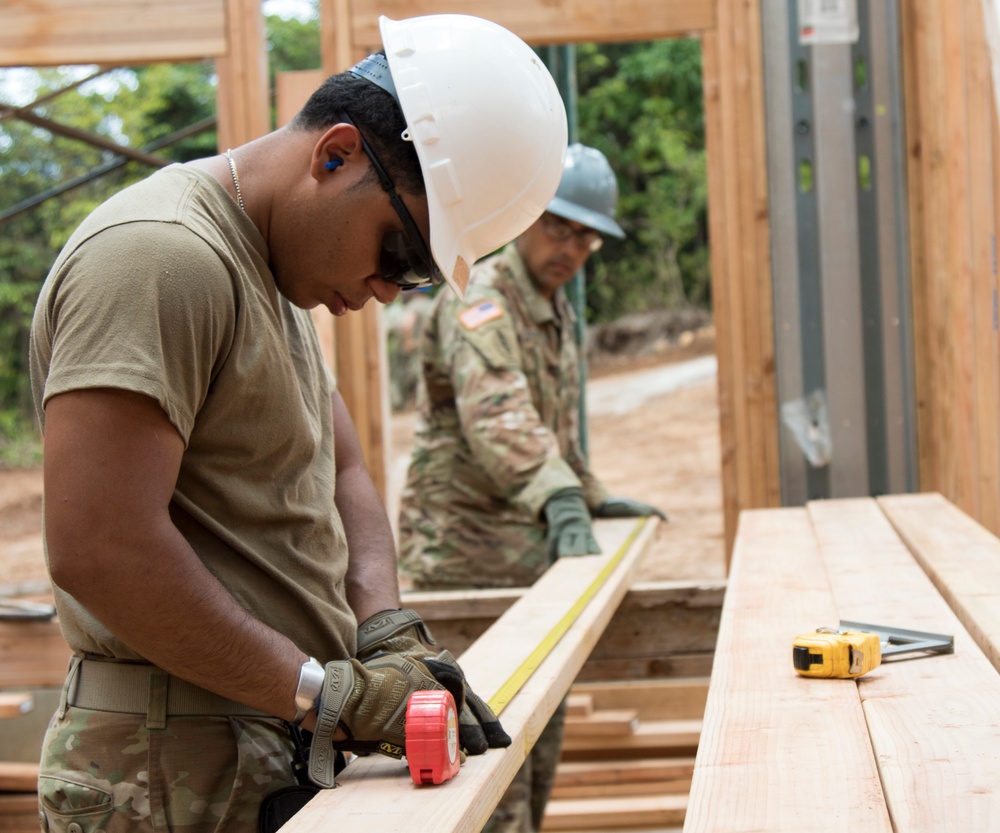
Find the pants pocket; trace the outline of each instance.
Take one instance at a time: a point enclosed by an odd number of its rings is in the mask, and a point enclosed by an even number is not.
[[[66,772],[39,776],[39,802],[42,819],[42,830],[51,833],[102,833],[108,829],[114,813],[113,799],[110,791],[88,781],[84,773]]]

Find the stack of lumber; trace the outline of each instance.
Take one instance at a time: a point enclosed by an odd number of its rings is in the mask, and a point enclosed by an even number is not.
[[[37,833],[39,826],[37,799],[38,756],[42,737],[65,673],[70,652],[55,621],[12,618],[0,621],[0,833]]]
[[[680,829],[684,819],[708,686],[708,678],[664,679],[576,683],[568,696],[568,709],[562,757],[543,824],[542,831],[653,830]]]

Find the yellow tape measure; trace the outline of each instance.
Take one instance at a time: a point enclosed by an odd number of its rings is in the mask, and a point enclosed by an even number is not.
[[[603,568],[570,609],[541,641],[532,652],[499,689],[487,703],[498,716],[543,661],[576,620],[626,553],[647,522],[649,517],[643,517],[619,549]]]

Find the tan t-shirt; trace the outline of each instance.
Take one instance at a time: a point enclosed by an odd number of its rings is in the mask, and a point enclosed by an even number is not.
[[[256,228],[212,177],[181,166],[170,166],[113,197],[82,222],[61,253],[40,292],[31,331],[31,379],[37,415],[44,431],[44,405],[51,397],[75,389],[109,387],[137,392],[155,398],[186,443],[170,510],[172,519],[207,567],[254,617],[288,636],[305,652],[323,661],[354,655],[356,621],[345,599],[346,539],[334,501],[334,444],[330,400],[332,380],[326,369],[309,313],[293,306],[277,290],[267,263],[266,244]],[[62,629],[72,649],[117,658],[138,656],[90,615],[73,597],[56,589],[56,600]]]

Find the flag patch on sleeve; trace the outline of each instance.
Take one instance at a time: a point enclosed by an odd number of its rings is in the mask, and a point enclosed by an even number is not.
[[[504,309],[492,301],[485,301],[465,309],[459,316],[459,319],[466,329],[473,330],[488,322],[503,317]]]

